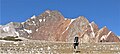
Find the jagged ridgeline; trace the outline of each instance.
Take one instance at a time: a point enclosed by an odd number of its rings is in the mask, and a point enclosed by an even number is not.
[[[69,42],[73,42],[75,36],[78,36],[79,37],[79,41],[82,43],[89,43],[106,42],[120,42],[120,40],[113,32],[109,30],[106,26],[100,29],[98,28],[97,24],[94,23],[96,22],[89,22],[84,16],[80,16],[76,18],[72,19],[73,18],[66,18],[59,12],[55,10],[56,11],[47,10],[40,15],[39,16],[35,16],[35,15],[28,19],[24,22],[20,23],[14,23],[13,27],[12,25],[7,25],[9,24],[2,26],[0,26],[1,33],[2,35],[0,36],[16,36],[23,37],[34,40],[38,40],[53,41],[58,41]],[[7,35],[3,34],[6,33]],[[11,35],[8,35],[9,34]]]

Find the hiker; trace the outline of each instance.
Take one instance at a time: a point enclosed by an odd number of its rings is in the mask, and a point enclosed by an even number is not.
[[[78,39],[78,37],[75,37],[74,40],[74,45],[73,43],[74,46],[75,51],[76,50],[79,44]]]

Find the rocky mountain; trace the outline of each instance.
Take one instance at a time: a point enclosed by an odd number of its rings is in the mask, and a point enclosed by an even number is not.
[[[0,37],[13,36],[19,36],[19,34],[16,30],[15,28],[20,28],[20,23],[15,22],[11,22],[5,25],[1,25],[0,28]]]
[[[30,18],[24,22],[20,23],[20,24],[17,28],[13,27],[15,28],[15,33],[16,31],[18,32],[20,37],[24,37],[29,39],[38,40],[54,41],[58,41],[73,42],[74,37],[77,37],[75,36],[79,37],[79,41],[82,43],[90,43],[105,42],[120,42],[120,40],[113,32],[108,29],[107,28],[106,26],[100,29],[98,27],[95,23],[96,22],[89,22],[84,16],[80,16],[77,18],[72,19],[68,18],[65,18],[60,12],[56,11],[46,10],[45,12],[38,16],[35,16],[35,15]]]

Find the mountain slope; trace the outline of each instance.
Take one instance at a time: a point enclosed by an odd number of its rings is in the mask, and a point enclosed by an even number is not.
[[[108,30],[106,26],[100,29],[98,27],[95,23],[96,22],[90,22],[83,16],[79,16],[78,18],[72,19],[68,18],[70,19],[64,17],[60,12],[56,11],[46,10],[45,12],[38,16],[35,16],[35,15],[24,22],[21,23],[22,27],[18,27],[16,31],[19,33],[19,36],[24,37],[29,39],[38,40],[54,41],[58,41],[73,42],[75,36],[76,38],[76,36],[79,37],[79,41],[82,43],[90,43],[105,42],[119,42],[120,40],[113,32]]]
[[[0,37],[11,36],[19,36],[19,34],[16,30],[15,28],[20,28],[20,23],[15,22],[11,22],[6,25],[1,26],[3,25],[1,25],[0,28]]]

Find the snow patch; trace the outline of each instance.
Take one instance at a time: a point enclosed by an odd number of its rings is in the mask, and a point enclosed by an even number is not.
[[[23,25],[25,22],[20,23]]]
[[[101,38],[102,41],[103,39],[106,40],[109,35],[110,35],[112,31],[110,31],[107,35],[103,35]]]
[[[71,21],[67,27],[65,31],[62,32],[62,34],[66,31],[67,31],[70,25],[75,19],[71,19]]]
[[[0,25],[1,28],[3,26],[1,25]]]
[[[110,35],[112,31],[110,31],[107,35],[106,39],[109,35]]]
[[[52,49],[48,46],[47,49],[48,50]]]
[[[93,28],[90,22],[89,25],[90,25],[92,32],[93,30]]]
[[[94,34],[93,28],[91,24],[92,23],[89,23],[90,27],[91,28],[93,37],[95,37],[95,32]]]
[[[112,31],[111,31],[106,35],[109,36],[110,35]]]
[[[30,18],[33,19],[37,17],[34,15]]]
[[[33,21],[31,22],[35,24],[35,21]]]
[[[95,37],[95,33],[93,31],[92,33],[93,37]]]
[[[32,33],[32,30],[23,29],[26,31],[28,32],[26,33],[30,33],[28,34]]]
[[[32,21],[33,24],[36,25],[35,22],[36,21]]]
[[[38,31],[38,29],[35,30]]]
[[[70,25],[74,20],[77,20],[75,19],[71,19]]]
[[[106,35],[104,35],[99,39],[102,40],[104,40],[102,39],[106,40]]]
[[[67,20],[67,18],[63,18],[66,20]]]
[[[4,27],[3,30],[6,32],[8,32],[10,28],[9,29],[9,25],[8,27]]]
[[[42,19],[39,19],[39,22],[42,22]]]
[[[43,19],[44,23],[46,19]]]
[[[19,36],[19,33],[17,32],[14,33],[18,36]]]
[[[26,22],[30,21],[30,19],[29,19],[24,22]]]
[[[48,10],[47,9],[46,13],[50,14],[50,11]]]

